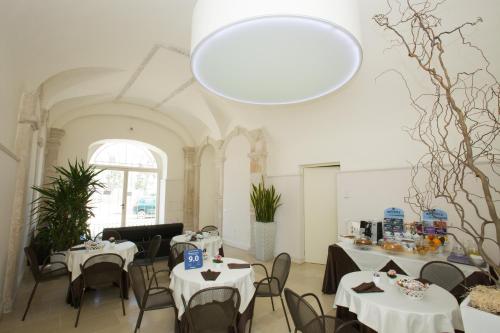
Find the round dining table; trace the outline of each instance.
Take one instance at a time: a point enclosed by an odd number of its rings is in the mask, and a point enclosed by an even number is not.
[[[413,300],[402,293],[397,285],[391,284],[389,279],[384,272],[380,273],[381,279],[377,286],[384,292],[368,293],[357,293],[352,288],[357,286],[364,282],[372,282],[374,271],[359,271],[347,274],[342,278],[335,296],[335,306],[347,308],[350,312],[355,314],[360,322],[379,333],[432,333],[455,332],[455,330],[463,330],[463,326],[458,302],[452,294],[435,284],[431,284],[421,300]],[[398,275],[398,278],[406,276]]]
[[[203,289],[214,287],[227,286],[237,288],[240,294],[240,305],[239,312],[243,313],[252,300],[255,290],[254,283],[255,279],[255,275],[252,267],[248,268],[230,269],[228,263],[246,264],[245,261],[237,259],[224,257],[222,265],[213,263],[211,259],[204,261],[201,268],[190,269],[186,270],[183,262],[175,266],[171,273],[170,289],[172,290],[175,303],[178,310],[178,318],[181,319],[185,311],[184,305],[181,297],[183,296],[187,304],[192,296],[197,292]],[[215,281],[206,281],[202,276],[201,272],[209,270],[219,272],[220,274]]]
[[[198,248],[206,251],[207,255],[212,258],[219,254],[219,250],[223,244],[222,238],[218,235],[211,235],[206,232],[206,236],[201,236],[204,238],[199,238],[195,241],[191,241],[191,235],[180,235],[174,236],[171,240],[170,244],[172,247],[175,243],[184,242],[190,243],[194,245]]]
[[[74,307],[78,307],[80,303],[80,298],[83,287],[83,279],[81,275],[81,270],[80,265],[83,265],[86,260],[93,256],[101,254],[112,253],[120,255],[124,260],[124,266],[122,272],[122,293],[124,298],[128,299],[129,280],[127,274],[128,264],[134,260],[134,256],[138,251],[137,247],[133,242],[127,241],[119,241],[116,243],[111,243],[108,241],[104,241],[104,249],[88,250],[82,245],[75,246],[67,252],[66,259],[71,282],[68,291],[66,301]]]
[[[134,256],[138,251],[136,244],[130,241],[123,241],[115,244],[108,241],[103,241],[104,245],[103,249],[90,250],[86,250],[83,245],[72,248],[68,253],[66,257],[66,263],[71,274],[71,281],[74,281],[81,273],[80,265],[83,265],[86,260],[95,255],[111,253],[120,255],[125,261],[123,269],[127,272],[128,264],[134,260]]]

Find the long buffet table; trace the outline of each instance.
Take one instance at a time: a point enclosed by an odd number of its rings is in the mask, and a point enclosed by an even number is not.
[[[347,274],[356,271],[387,271],[391,269],[395,270],[400,274],[417,277],[423,265],[430,261],[446,261],[446,257],[437,255],[433,256],[424,257],[417,255],[404,253],[400,254],[390,254],[377,247],[367,250],[363,250],[355,247],[353,243],[340,242],[329,246],[328,256],[322,289],[325,294],[335,294],[342,277]],[[477,267],[453,263],[463,272],[466,277],[466,286],[468,287],[479,284],[491,284],[487,275],[476,268]],[[461,297],[465,292],[464,286],[459,285],[450,292],[457,298]]]

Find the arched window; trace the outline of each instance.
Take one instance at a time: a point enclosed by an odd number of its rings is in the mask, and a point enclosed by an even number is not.
[[[158,167],[156,160],[151,152],[145,147],[139,144],[127,142],[114,142],[105,144],[98,148],[94,154],[92,155],[90,163],[97,165],[118,166],[140,168],[157,169]]]
[[[101,181],[104,185],[104,189],[95,194],[93,198],[94,216],[90,220],[90,226],[93,236],[99,233],[105,228],[113,228],[129,226],[157,224],[164,213],[164,205],[159,204],[165,200],[160,200],[160,196],[164,196],[164,190],[160,189],[160,179],[166,168],[166,155],[156,148],[138,141],[124,140],[108,140],[93,144],[89,149],[90,154],[89,163],[102,170],[99,176]]]

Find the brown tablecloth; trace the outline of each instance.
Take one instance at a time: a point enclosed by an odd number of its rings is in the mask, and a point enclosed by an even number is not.
[[[324,277],[322,291],[326,294],[332,294],[336,293],[339,284],[342,277],[347,274],[356,271],[361,271],[355,263],[344,250],[343,248],[334,244],[329,246],[328,255]],[[479,271],[477,271],[466,278],[466,282],[465,286],[458,284],[451,292],[459,301],[465,293],[466,289],[479,284],[488,285],[492,285],[493,282],[489,279],[488,275]],[[399,274],[409,275],[390,259],[387,264],[380,270],[384,272],[393,269]]]
[[[80,303],[80,298],[81,292],[83,288],[83,279],[82,275],[81,275],[69,284],[67,295],[66,302],[76,308],[78,308]],[[129,281],[128,275],[127,271],[123,270],[122,273],[122,291],[124,299],[128,299]]]

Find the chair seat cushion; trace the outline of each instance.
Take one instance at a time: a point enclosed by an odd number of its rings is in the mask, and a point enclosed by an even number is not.
[[[67,269],[64,265],[58,264],[57,263],[45,267],[41,272],[41,278],[44,280],[48,280],[57,278],[63,276],[68,275],[69,273]]]
[[[165,290],[157,292],[153,290],[151,294],[148,296],[148,299],[146,305],[146,310],[160,309],[161,308],[171,307],[175,305],[173,298],[172,298],[170,293]]]
[[[276,280],[272,280],[270,286],[271,287],[269,290],[269,284],[267,283],[262,283],[258,288],[255,294],[259,297],[279,296],[280,294],[278,283]],[[257,288],[258,283],[254,281],[254,286]]]

